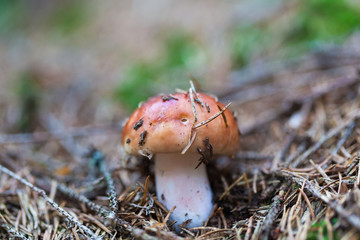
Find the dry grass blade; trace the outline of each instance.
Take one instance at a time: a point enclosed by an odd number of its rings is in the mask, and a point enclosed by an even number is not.
[[[251,204],[252,196],[250,186],[246,173],[243,174],[244,180],[246,185],[245,185],[247,189],[248,193],[248,201],[250,206]]]
[[[228,125],[226,117],[223,111],[221,114],[226,127],[228,127]],[[221,107],[218,105],[217,106],[220,112],[221,111],[222,111]]]
[[[194,117],[194,120],[193,125],[194,125],[196,121],[197,123],[198,117],[197,119],[197,114],[196,110],[194,97],[193,90],[191,87],[189,90],[189,95],[191,104]]]
[[[6,168],[1,165],[0,166],[0,171],[6,174],[27,186],[33,191],[37,193],[46,200],[48,204],[49,204],[53,207],[62,215],[67,218],[70,222],[74,224],[84,231],[84,233],[92,239],[102,239],[99,237],[87,227],[81,223],[66,211],[58,205],[58,204],[48,197],[44,190],[41,189],[35,186],[26,180],[22,178]]]
[[[341,206],[336,200],[332,200],[327,197],[327,196],[323,195],[317,187],[306,179],[302,179],[297,176],[295,176],[291,178],[291,179],[300,186],[305,182],[305,189],[306,189],[310,192],[316,197],[323,201],[325,203],[331,208],[343,219],[359,230],[360,230],[360,217],[348,211]]]
[[[11,237],[11,238],[15,239],[30,240],[29,238],[25,236],[15,228],[10,225],[6,223],[4,217],[1,215],[2,220],[0,220],[0,228],[6,229],[5,230]]]
[[[174,210],[175,210],[176,206],[174,206],[168,213],[164,219],[163,224],[166,225],[166,224]]]
[[[305,159],[306,159],[312,154],[316,151],[326,142],[330,139],[338,135],[341,131],[350,126],[359,118],[359,112],[356,112],[350,119],[343,124],[327,133],[326,135],[321,138],[318,142],[306,151],[299,157],[289,166],[294,167],[296,167],[303,163]]]
[[[148,184],[150,177],[151,176],[148,176],[145,181],[144,188],[144,192],[143,197],[141,201],[142,206],[144,204],[145,204],[148,192]]]
[[[197,132],[195,131],[192,132],[192,137],[191,137],[189,142],[186,146],[182,151],[181,154],[185,154],[187,151],[191,146],[195,140],[197,135]]]
[[[253,221],[253,217],[252,215],[249,219],[248,227],[246,232],[245,237],[244,239],[246,240],[250,240],[251,238],[251,236],[253,224],[254,219]]]
[[[134,235],[135,239],[150,240],[166,239],[169,240],[180,240],[185,238],[180,237],[173,233],[172,232],[160,231],[153,229],[148,229],[144,230],[140,229],[134,229],[133,233],[133,237]]]
[[[338,142],[334,150],[333,149],[333,154],[337,154],[340,149],[343,145],[347,139],[351,134],[352,133],[355,126],[355,122],[352,122],[347,128],[340,140]]]
[[[241,175],[238,179],[227,188],[220,197],[219,200],[220,201],[224,198],[229,191],[241,181],[244,177],[244,175]]]
[[[218,230],[214,230],[207,233],[203,234],[199,237],[196,239],[213,239],[209,236],[213,235],[218,234],[225,234],[223,233],[230,234],[234,234],[234,229],[216,229]],[[214,238],[216,239],[220,237],[221,239],[223,236],[224,235],[219,235]]]
[[[315,219],[315,215],[313,207],[311,205],[310,201],[307,196],[304,192],[303,189],[301,189],[299,190],[301,194],[305,200],[306,204],[307,204],[310,211],[310,212],[312,219]]]
[[[204,104],[202,102],[199,98],[197,94],[196,88],[195,87],[193,81],[190,80],[189,83],[190,81],[190,88],[195,96],[196,103],[197,102],[202,106],[200,107],[204,108]],[[193,76],[192,79],[194,79]]]

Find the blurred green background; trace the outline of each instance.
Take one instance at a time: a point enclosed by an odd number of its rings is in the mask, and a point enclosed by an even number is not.
[[[157,93],[172,91],[176,88],[187,88],[189,75],[195,76],[204,90],[215,92],[220,89],[232,87],[228,77],[231,71],[244,68],[256,62],[296,58],[310,51],[314,51],[331,46],[345,44],[352,38],[359,37],[360,15],[360,2],[356,0],[306,0],[204,1],[133,1],[57,0],[53,1],[37,0],[30,1],[18,0],[0,0],[0,57],[1,69],[0,84],[2,97],[10,96],[17,99],[19,105],[24,107],[24,102],[32,102],[35,110],[43,91],[65,88],[80,79],[91,85],[100,102],[105,100],[120,107],[126,113],[136,108],[138,103]],[[26,119],[19,123],[19,129],[26,130]]]

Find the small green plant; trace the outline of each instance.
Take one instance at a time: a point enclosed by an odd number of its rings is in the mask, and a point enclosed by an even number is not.
[[[35,74],[30,71],[25,71],[27,72],[22,73],[19,78],[17,82],[16,91],[18,99],[18,105],[20,114],[16,126],[16,130],[22,132],[30,132],[34,130],[36,125],[38,122],[40,104],[41,96],[41,89],[37,82],[37,78],[36,74]]]
[[[308,232],[307,236],[307,240],[327,240],[329,239],[329,235],[326,223],[326,222],[324,219],[319,222],[317,222],[313,224]],[[336,231],[332,233],[333,235],[333,239],[336,240],[340,239]],[[337,218],[333,218],[331,221],[332,226],[333,225],[336,224],[338,220]]]

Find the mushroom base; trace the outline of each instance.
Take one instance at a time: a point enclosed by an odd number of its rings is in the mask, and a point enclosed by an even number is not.
[[[201,226],[208,217],[213,206],[212,199],[212,192],[210,187],[205,164],[201,164],[196,170],[195,168],[199,162],[198,161],[200,157],[198,153],[175,154],[173,153],[164,153],[155,155],[155,165],[156,189],[158,200],[169,210],[175,206],[176,208],[169,219],[177,221],[176,226],[191,218],[191,222],[186,227],[190,228]]]

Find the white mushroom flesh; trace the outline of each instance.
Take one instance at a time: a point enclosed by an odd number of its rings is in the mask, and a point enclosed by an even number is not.
[[[169,219],[177,221],[176,226],[191,218],[191,222],[186,226],[189,228],[201,226],[206,219],[208,218],[213,206],[212,199],[212,192],[210,187],[205,164],[201,164],[196,168],[199,162],[200,155],[197,153],[191,153],[189,152],[185,154],[175,153],[164,153],[155,155],[155,165],[156,189],[158,200],[169,210],[176,206],[176,208]]]

